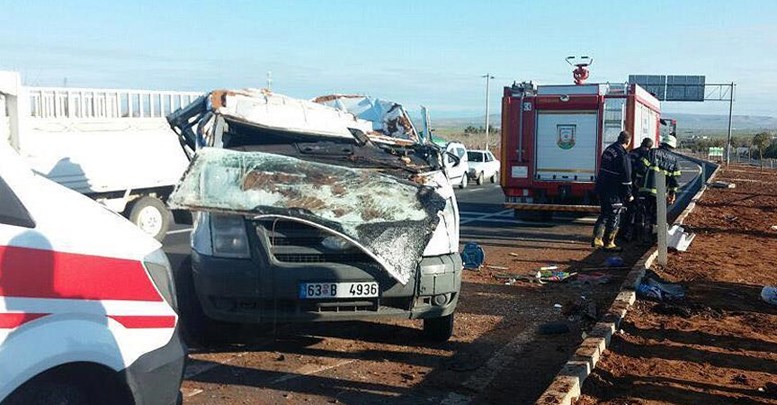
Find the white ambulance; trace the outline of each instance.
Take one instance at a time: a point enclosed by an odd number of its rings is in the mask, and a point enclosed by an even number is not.
[[[179,388],[182,378],[186,349],[178,335],[175,295],[170,266],[160,244],[123,218],[82,195],[67,189],[33,173],[4,139],[0,139],[0,401],[3,405],[64,403],[71,404],[172,404],[180,402]]]

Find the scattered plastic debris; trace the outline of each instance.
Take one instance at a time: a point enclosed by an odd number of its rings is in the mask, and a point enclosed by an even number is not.
[[[685,289],[681,284],[671,283],[660,278],[655,272],[648,270],[642,280],[636,291],[640,298],[658,301],[679,301],[685,299]]]
[[[590,272],[592,273],[578,274],[576,280],[583,284],[597,285],[606,284],[610,282],[612,278],[608,275],[600,272]]]
[[[470,242],[465,245],[461,254],[464,269],[476,270],[480,268],[483,264],[485,260],[485,252],[476,242]]]
[[[554,308],[561,309],[563,306],[560,304],[556,303],[555,305],[554,303]]]
[[[696,235],[695,233],[691,233],[685,232],[684,228],[678,225],[674,225],[671,229],[668,230],[668,235],[667,242],[668,246],[678,251],[682,252],[686,252],[691,243],[694,239]]]
[[[609,256],[604,262],[603,264],[607,267],[620,267],[624,265],[624,261],[622,257],[618,256]]]
[[[772,230],[777,231],[777,225],[774,225],[769,228]]]
[[[761,298],[766,302],[772,305],[777,305],[777,286],[764,286],[761,292]]]
[[[720,188],[731,189],[736,188],[736,184],[734,183],[722,181],[716,181],[710,184],[709,183],[709,187],[716,188]]]
[[[535,277],[545,282],[557,282],[564,281],[569,278],[576,275],[578,273],[574,272],[555,271],[551,269],[543,270],[545,268],[541,268],[541,270],[536,273]],[[552,267],[557,269],[556,265]]]
[[[500,266],[490,265],[485,266],[490,269],[499,270],[509,270],[509,267]]]
[[[550,265],[546,266],[540,267],[540,271],[547,271],[558,270],[558,266],[554,265]]]

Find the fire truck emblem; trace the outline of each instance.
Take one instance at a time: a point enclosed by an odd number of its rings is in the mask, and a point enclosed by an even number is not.
[[[557,144],[561,149],[568,150],[574,147],[576,142],[576,125],[557,125]]]

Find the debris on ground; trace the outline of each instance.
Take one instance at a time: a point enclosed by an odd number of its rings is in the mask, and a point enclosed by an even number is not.
[[[673,225],[668,231],[668,235],[667,242],[668,246],[678,251],[683,252],[687,251],[688,248],[693,240],[696,236],[696,233],[691,233],[685,232],[684,228],[678,225]]]
[[[611,281],[611,277],[605,273],[599,272],[592,272],[586,273],[577,274],[576,281],[577,283],[584,284],[597,285],[606,284]]]
[[[665,281],[653,271],[648,270],[642,280],[636,291],[638,297],[645,299],[657,301],[679,301],[685,298],[685,289],[682,285]]]
[[[509,267],[501,266],[489,265],[485,266],[490,269],[499,270],[509,270]]]
[[[485,252],[477,243],[473,242],[468,242],[464,247],[461,253],[462,260],[464,269],[475,270],[479,269],[483,264],[485,260]]]
[[[772,305],[777,305],[777,286],[764,286],[761,292],[761,298],[766,302]]]
[[[731,189],[736,188],[736,184],[734,183],[722,181],[716,181],[709,184],[709,187],[714,188],[718,188]]]

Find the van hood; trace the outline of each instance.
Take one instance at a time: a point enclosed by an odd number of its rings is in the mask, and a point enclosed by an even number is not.
[[[243,152],[211,148],[205,148],[198,151],[183,179],[170,197],[168,204],[173,208],[236,214],[250,218],[272,216],[297,218],[318,224],[349,241],[370,255],[394,278],[402,283],[407,283],[440,221],[438,214],[446,207],[446,200],[434,188],[373,170],[365,170],[307,161],[280,155],[260,152]]]

